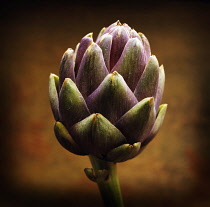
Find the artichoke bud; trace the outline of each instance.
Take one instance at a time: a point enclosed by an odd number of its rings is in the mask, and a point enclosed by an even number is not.
[[[165,82],[165,75],[163,65],[159,66],[158,59],[151,52],[149,41],[143,33],[139,33],[126,24],[122,24],[118,21],[109,26],[102,28],[97,38],[96,42],[94,42],[91,33],[83,37],[74,50],[70,48],[65,52],[61,60],[59,73],[59,77],[53,74],[50,75],[49,82],[49,94],[51,107],[56,123],[54,129],[57,139],[64,148],[73,153],[80,155],[92,155],[100,159],[112,162],[122,162],[130,159],[138,155],[156,135],[162,125],[168,104],[161,104]],[[105,179],[106,171],[100,171],[94,172],[90,169],[85,169],[86,174],[90,179],[98,182]]]

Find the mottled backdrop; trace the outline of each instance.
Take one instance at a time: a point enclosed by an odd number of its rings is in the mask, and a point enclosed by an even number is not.
[[[57,75],[61,56],[68,47],[74,48],[81,38],[89,32],[93,32],[95,38],[102,27],[107,26],[119,19],[122,23],[126,22],[133,28],[147,36],[151,44],[152,52],[159,60],[160,64],[164,64],[166,73],[166,87],[163,102],[169,104],[168,111],[161,131],[144,152],[139,157],[118,165],[119,176],[126,207],[148,206],[173,207],[178,206],[205,207],[210,206],[210,146],[209,127],[210,84],[209,65],[210,53],[209,46],[210,4],[206,1],[159,1],[132,2],[123,3],[111,1],[79,3],[61,0],[57,2],[53,1],[34,1],[30,3],[22,1],[10,2],[5,1],[0,5],[1,9],[0,31],[2,41],[0,49],[1,53],[0,79],[1,99],[1,135],[0,154],[1,165],[0,206],[5,207],[19,206],[24,207],[63,207],[102,206],[97,186],[86,178],[83,169],[90,166],[88,158],[74,155],[68,152],[59,145],[53,133],[53,127],[54,121],[49,104],[48,95],[48,79],[50,71]]]

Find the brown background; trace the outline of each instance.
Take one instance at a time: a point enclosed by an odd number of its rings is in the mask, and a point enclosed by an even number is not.
[[[139,157],[118,165],[119,177],[126,206],[150,206],[180,206],[205,207],[210,206],[210,146],[209,127],[210,103],[209,46],[210,4],[206,1],[159,1],[155,3],[151,1],[127,3],[109,1],[97,2],[75,3],[62,1],[57,2],[37,1],[31,4],[23,1],[1,3],[1,24],[0,29],[2,41],[1,46],[1,117],[1,157],[1,196],[0,205],[4,207],[11,206],[31,207],[40,206],[60,207],[101,206],[101,202],[97,186],[85,177],[83,169],[90,166],[88,158],[74,155],[68,152],[59,145],[53,133],[53,117],[50,109],[48,97],[48,78],[50,72],[58,74],[59,63],[63,53],[68,47],[74,48],[81,38],[89,32],[94,32],[94,39],[102,27],[107,26],[119,19],[122,23],[125,22],[138,31],[143,32],[149,39],[153,53],[165,67],[166,75],[166,87],[163,102],[169,104],[167,115],[163,126],[157,137]]]

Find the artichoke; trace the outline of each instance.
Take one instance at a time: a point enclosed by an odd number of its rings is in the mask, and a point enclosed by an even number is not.
[[[101,30],[95,42],[93,41],[91,33],[82,38],[75,50],[69,48],[63,55],[60,66],[59,77],[51,73],[49,80],[49,91],[51,107],[56,121],[54,128],[55,135],[62,146],[72,153],[79,155],[92,155],[102,160],[116,163],[125,161],[138,155],[154,137],[162,124],[167,108],[167,104],[160,105],[163,93],[165,80],[164,67],[160,66],[156,57],[151,54],[150,46],[148,40],[142,33],[138,33],[126,24],[122,24],[118,21]]]

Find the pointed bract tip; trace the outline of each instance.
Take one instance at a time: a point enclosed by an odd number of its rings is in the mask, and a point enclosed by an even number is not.
[[[162,64],[159,68],[164,70],[164,66]]]
[[[116,77],[119,77],[121,75],[116,71],[112,72],[114,73],[109,74],[110,76],[111,81],[112,80]]]
[[[162,104],[159,106],[158,113],[161,111],[165,113],[166,113],[168,106],[168,104]]]
[[[90,115],[89,118],[91,118],[95,120],[96,119],[100,117],[102,115],[99,113],[94,113]]]
[[[135,149],[135,147],[140,147],[141,146],[141,142],[137,142],[132,145]]]
[[[96,113],[93,115],[94,119],[96,119],[99,115],[99,113]]]
[[[159,67],[159,63],[157,57],[155,55],[151,55],[148,60],[147,66],[151,65],[150,64],[154,65],[154,63],[156,67]]]
[[[154,97],[151,97],[149,101],[151,106],[154,105]]]
[[[115,71],[111,74],[114,75],[118,75],[120,74],[116,71]]]
[[[129,144],[129,147],[131,150],[137,147],[140,147],[141,146],[141,142],[137,142],[133,144]]]
[[[99,119],[103,117],[103,115],[99,113],[95,113],[94,115],[94,119],[95,118]]]
[[[93,33],[90,33],[88,34],[84,37],[88,37],[92,39],[93,37]]]
[[[99,45],[94,42],[92,42],[87,49],[88,52],[91,52],[89,51],[94,50],[94,48],[102,49],[98,46]]]
[[[164,104],[165,111],[166,109],[167,111],[168,105],[169,104]]]
[[[49,80],[54,79],[55,80],[59,80],[59,76],[55,75],[57,74],[50,73]]]
[[[103,35],[102,35],[100,39],[100,44],[105,38],[109,37],[111,37],[113,36],[108,33],[107,33]]]
[[[146,37],[145,36],[143,33],[140,32],[138,33],[141,38],[141,39]]]
[[[65,53],[69,53],[75,50],[71,49],[73,48],[68,48],[65,52]]]
[[[154,61],[158,62],[158,61],[157,57],[155,55],[151,55],[149,59],[153,59]],[[158,64],[159,64],[160,63],[158,63]]]
[[[71,84],[74,83],[70,78],[65,78],[61,88],[63,88],[67,83]]]
[[[168,104],[163,104],[159,107],[162,108],[166,108],[167,110]]]
[[[52,73],[51,72],[49,77],[56,77],[58,75],[56,75]]]
[[[116,22],[118,26],[122,26],[121,22],[118,20]]]
[[[65,78],[64,81],[64,83],[66,83],[70,80],[72,79],[69,78]]]
[[[63,127],[63,124],[61,122],[57,121],[54,123],[54,127],[57,128]]]

